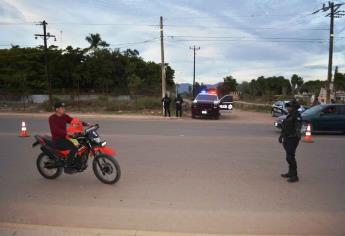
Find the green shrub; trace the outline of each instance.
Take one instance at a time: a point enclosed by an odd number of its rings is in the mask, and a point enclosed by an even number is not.
[[[260,112],[269,113],[271,112],[271,105],[267,104],[259,104],[247,103],[235,102],[234,104],[234,108],[237,109]]]

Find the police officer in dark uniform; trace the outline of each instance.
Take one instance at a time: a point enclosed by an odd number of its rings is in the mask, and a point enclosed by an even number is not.
[[[167,115],[170,117],[171,116],[170,111],[170,105],[171,101],[167,94],[165,94],[165,96],[162,100],[163,105],[164,109],[164,116],[168,116]]]
[[[288,173],[280,175],[284,178],[287,178],[287,181],[291,183],[299,181],[297,170],[297,163],[295,157],[296,150],[298,145],[301,138],[301,133],[302,119],[300,114],[298,110],[300,106],[296,101],[291,101],[286,105],[289,113],[284,121],[283,121],[281,134],[279,138],[279,142],[282,143],[284,148],[286,152],[286,159],[288,163],[289,167]]]
[[[179,93],[175,99],[176,115],[176,117],[182,117],[182,105],[184,101],[183,100],[181,96],[180,95]]]

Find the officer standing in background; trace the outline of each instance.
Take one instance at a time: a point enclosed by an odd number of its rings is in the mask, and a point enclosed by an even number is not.
[[[321,104],[318,98],[319,97],[315,97],[315,98],[311,106],[313,107],[314,106],[320,105]]]
[[[289,168],[288,173],[280,175],[284,178],[288,178],[287,181],[291,183],[299,181],[297,170],[297,163],[295,157],[296,150],[298,145],[301,138],[301,133],[302,119],[300,114],[298,110],[300,106],[296,101],[291,101],[286,105],[289,113],[284,121],[283,121],[281,134],[279,138],[279,143],[282,143],[286,153],[286,161],[288,162]]]
[[[165,96],[162,100],[163,105],[164,109],[164,116],[168,116],[167,115],[170,117],[171,116],[170,111],[170,105],[171,101],[167,94],[165,94]]]
[[[183,100],[181,96],[180,95],[179,93],[175,99],[176,115],[176,117],[182,117],[182,105],[184,101]]]

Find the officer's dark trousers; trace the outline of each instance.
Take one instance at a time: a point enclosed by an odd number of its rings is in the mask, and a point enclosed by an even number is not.
[[[182,117],[182,107],[176,106],[176,117]]]
[[[70,164],[72,163],[75,156],[78,150],[76,146],[70,141],[66,139],[59,139],[55,141],[54,142],[54,147],[58,150],[68,150],[70,151],[68,156],[67,163]]]
[[[297,176],[297,163],[295,157],[296,150],[299,143],[300,139],[296,137],[293,137],[289,138],[285,138],[283,144],[284,148],[286,152],[286,161],[288,162],[289,166],[289,175],[293,177],[296,176]]]
[[[170,107],[164,107],[164,116],[168,116],[167,115],[170,117],[171,116],[170,111]]]

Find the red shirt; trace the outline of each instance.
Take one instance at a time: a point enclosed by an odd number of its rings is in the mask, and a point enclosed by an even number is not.
[[[59,139],[65,139],[67,134],[67,128],[66,130],[67,124],[68,122],[69,124],[72,120],[73,119],[69,116],[65,114],[61,116],[59,116],[55,114],[54,114],[49,117],[49,123],[53,142]]]

